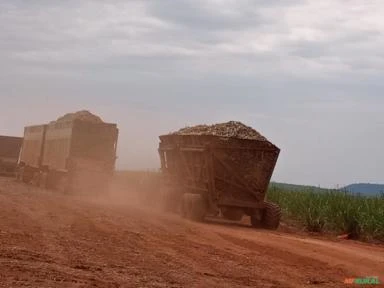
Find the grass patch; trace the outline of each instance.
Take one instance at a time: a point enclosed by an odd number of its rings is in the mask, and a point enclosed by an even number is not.
[[[280,205],[284,212],[284,216],[293,219],[298,220],[306,227],[308,231],[314,232],[331,231],[338,233],[348,233],[354,238],[375,239],[384,241],[384,196],[368,197],[362,197],[348,194],[343,192],[332,190],[321,192],[314,192],[313,190],[303,191],[293,191],[271,186],[268,192],[268,199]]]
[[[384,195],[373,197],[366,197],[350,194],[335,190],[318,189],[317,187],[309,187],[305,190],[295,190],[288,186],[287,187],[275,186],[272,184],[269,189],[267,196],[269,200],[280,205],[283,210],[283,218],[290,220],[294,220],[304,226],[308,231],[317,232],[349,233],[354,238],[364,240],[377,240],[384,241]],[[140,191],[143,197],[147,201],[156,202],[161,200],[161,191],[162,181],[161,174],[157,171],[117,171],[115,174],[118,181],[126,187]]]

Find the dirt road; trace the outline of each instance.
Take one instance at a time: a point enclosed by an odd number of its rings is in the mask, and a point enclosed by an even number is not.
[[[8,179],[0,178],[0,287],[7,287],[347,287],[343,279],[353,277],[380,276],[384,282],[384,248],[376,246],[347,241],[337,242],[318,240],[276,232],[257,230],[245,227],[210,222],[202,224],[187,221],[178,217],[135,207],[130,198],[109,196],[109,200],[97,199],[92,201],[62,195],[25,186]]]

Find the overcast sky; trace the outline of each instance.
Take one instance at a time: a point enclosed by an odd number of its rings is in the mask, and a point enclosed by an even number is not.
[[[157,152],[158,135],[189,125],[237,120],[255,128],[282,150],[273,178],[277,181],[333,187],[354,182],[384,183],[384,89],[384,1],[297,0],[271,1],[213,0],[79,1],[38,0],[32,1],[0,0],[0,134],[21,136],[25,125],[48,122],[67,112],[86,109],[101,116],[106,122],[117,122],[120,130],[118,167],[132,169],[157,168],[159,164]]]

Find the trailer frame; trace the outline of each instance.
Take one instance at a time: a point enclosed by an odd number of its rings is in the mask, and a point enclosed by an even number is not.
[[[281,209],[275,204],[266,201],[266,193],[280,152],[279,148],[267,141],[258,141],[202,135],[169,135],[161,135],[158,149],[161,165],[161,170],[167,186],[165,197],[165,202],[170,210],[178,212],[186,217],[186,209],[193,209],[193,203],[199,203],[205,207],[200,215],[189,217],[198,220],[203,220],[206,215],[224,215],[231,220],[239,219],[244,215],[252,216],[255,227],[263,224],[263,218],[268,210],[273,210],[273,217],[281,218]],[[231,157],[236,153],[240,155],[259,155],[261,167],[256,167],[255,174],[251,180],[247,179],[242,170],[231,161]],[[277,223],[272,223],[272,229],[276,228]]]
[[[108,181],[114,170],[115,166],[118,136],[118,129],[116,124],[106,123],[92,123],[87,121],[75,119],[71,121],[53,122],[48,124],[28,126],[24,128],[24,139],[19,158],[19,168],[18,179],[24,182],[45,188],[56,190],[66,193],[71,193],[80,191],[80,186],[84,186],[83,190],[93,187],[89,190],[102,190],[103,186],[102,180]],[[92,145],[97,145],[98,141],[102,141],[103,136],[107,137],[110,143],[108,147],[109,151],[106,157],[95,158],[89,155],[92,150]],[[83,185],[85,177],[89,179],[88,182],[94,182],[95,184],[87,188]],[[103,131],[108,132],[108,136],[103,135]],[[94,150],[93,155],[99,156]],[[92,138],[86,140],[87,135]],[[101,155],[107,151],[101,151]]]

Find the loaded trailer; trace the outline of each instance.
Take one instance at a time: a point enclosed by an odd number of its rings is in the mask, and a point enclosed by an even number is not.
[[[180,212],[183,217],[199,221],[210,215],[220,215],[229,220],[239,221],[246,215],[250,216],[252,226],[270,229],[277,229],[281,218],[281,210],[279,206],[266,200],[266,194],[279,154],[281,150],[255,131],[251,130],[253,137],[237,137],[236,135],[252,128],[246,126],[239,122],[231,122],[216,125],[222,133],[212,133],[212,126],[196,126],[196,128],[182,130],[178,132],[160,136],[159,151],[161,163],[161,168],[166,184],[165,203],[169,209]]]
[[[76,118],[76,114],[71,114],[73,117],[66,118],[46,124],[40,125],[28,126],[24,128],[24,138],[20,153],[19,164],[19,173],[18,178],[24,182],[34,184],[42,187],[69,193],[79,193],[84,194],[101,192],[105,190],[114,171],[115,166],[118,131],[116,124],[106,123],[98,121],[88,121],[82,117]],[[83,111],[80,115],[84,115]]]
[[[22,137],[6,136],[0,136],[0,175],[5,176],[15,176],[19,155],[19,154],[23,139]]]

